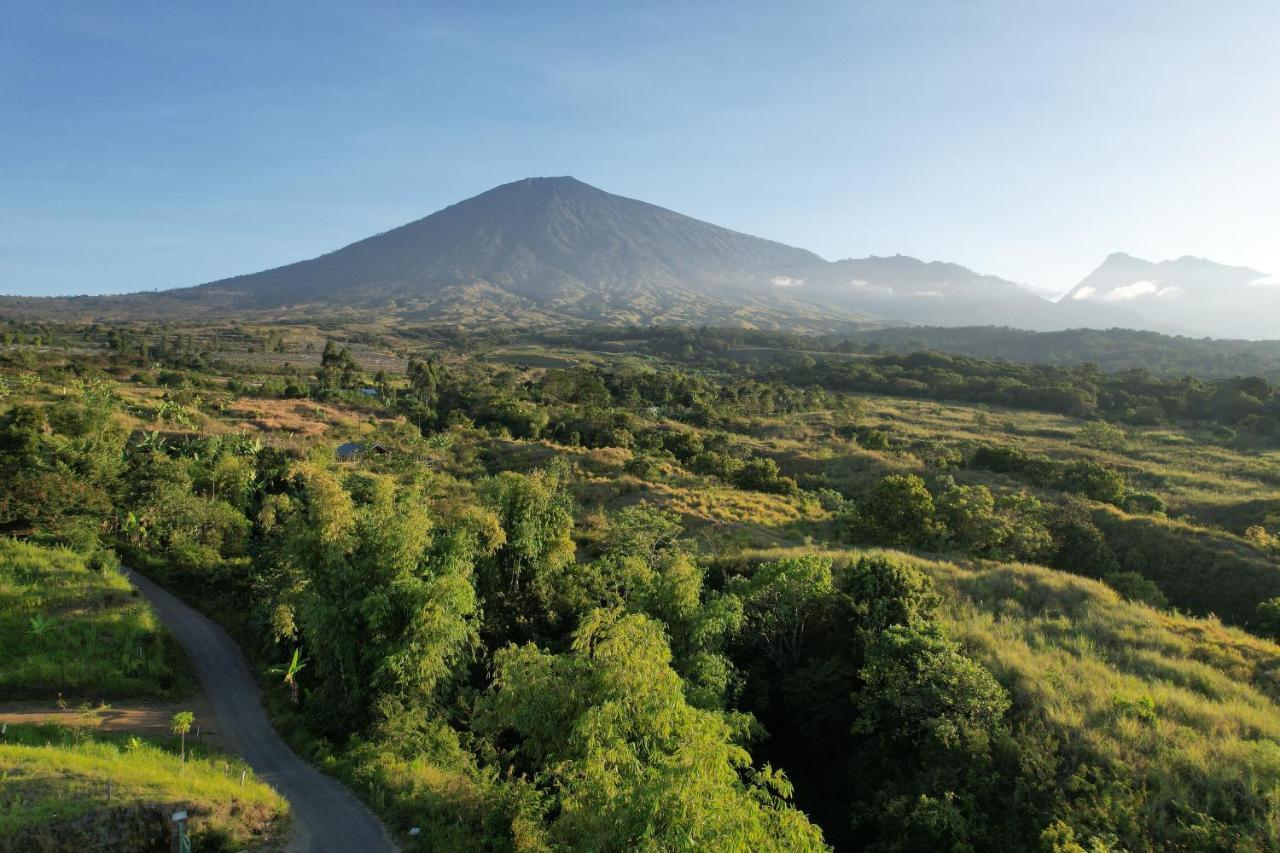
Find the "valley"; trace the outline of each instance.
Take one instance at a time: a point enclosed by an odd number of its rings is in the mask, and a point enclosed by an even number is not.
[[[351,788],[405,849],[527,849],[535,847],[710,844],[713,838],[762,849],[977,846],[982,849],[1267,849],[1277,843],[1280,720],[1280,392],[1263,378],[1169,378],[926,353],[875,354],[821,338],[729,329],[571,327],[467,331],[395,324],[81,324],[15,321],[0,366],[6,393],[0,433],[8,480],[0,520],[27,560],[126,561],[223,625],[245,653],[274,725],[293,750]],[[31,669],[26,696],[90,701],[95,690],[62,669]],[[10,604],[16,643],[32,643],[27,612]],[[146,695],[123,681],[117,695]]]

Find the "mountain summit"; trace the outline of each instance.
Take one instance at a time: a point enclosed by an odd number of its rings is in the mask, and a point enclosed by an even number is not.
[[[1246,267],[1230,266],[1191,256],[1154,263],[1119,251],[1112,254],[1063,298],[1062,304],[1121,307],[1141,318],[1145,328],[1169,329],[1219,337],[1248,338],[1275,337],[1280,329],[1280,280]]]
[[[263,308],[325,304],[372,306],[394,304],[398,312],[440,319],[465,320],[487,310],[498,319],[569,317],[618,322],[692,322],[767,321],[767,312],[776,312],[778,321],[798,316],[821,317],[821,310],[768,286],[777,274],[825,262],[810,252],[715,226],[647,203],[607,193],[571,177],[529,178],[500,186],[411,223],[358,242],[324,256],[259,273],[222,280],[180,292],[193,299],[220,292],[238,303]],[[858,321],[855,313],[836,311],[833,320]]]
[[[1054,303],[1016,283],[950,263],[927,262],[903,255],[827,261],[812,252],[713,225],[654,205],[606,192],[570,177],[541,177],[507,183],[418,220],[310,260],[193,287],[120,296],[41,299],[0,297],[0,310],[10,314],[76,316],[82,319],[146,319],[223,313],[316,318],[389,316],[405,320],[469,326],[586,321],[621,324],[725,325],[837,332],[869,324],[1001,325],[1034,330],[1117,327],[1241,337],[1271,335],[1280,289],[1256,271],[1189,258],[1155,264],[1123,254],[1113,255],[1064,299]]]

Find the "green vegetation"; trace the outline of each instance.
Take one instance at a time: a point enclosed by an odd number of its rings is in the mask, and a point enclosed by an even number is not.
[[[194,682],[182,652],[121,574],[100,552],[89,559],[64,548],[45,548],[0,537],[0,645],[5,651],[5,665],[0,668],[0,694],[7,699],[99,699],[105,697],[173,698],[193,689]]]
[[[23,849],[62,849],[86,823],[85,815],[117,809],[99,840],[116,849],[151,841],[111,833],[126,830],[129,811],[150,804],[190,803],[191,831],[203,850],[259,848],[281,841],[288,809],[284,801],[240,762],[215,755],[192,755],[183,760],[169,746],[132,736],[91,734],[86,730],[53,726],[9,726],[0,748],[0,839],[23,845]]]
[[[0,747],[0,849],[61,849],[96,844],[108,849],[126,849],[151,843],[145,832],[166,821],[165,805],[182,802],[193,814],[192,831],[202,849],[268,848],[280,840],[287,818],[287,806],[272,789],[248,775],[242,787],[240,776],[246,767],[219,754],[187,747],[186,735],[196,720],[190,711],[175,715],[173,744],[97,731],[99,717],[117,703],[127,706],[139,700],[171,699],[192,694],[196,683],[185,655],[118,569],[113,553],[96,546],[88,558],[65,547],[48,547],[0,537],[0,636],[6,663],[0,670],[0,694],[6,701],[24,699],[80,708],[64,725],[7,725]]]
[[[924,355],[862,357],[831,342],[734,331],[625,329],[464,335],[442,330],[294,326],[48,329],[82,347],[10,354],[0,367],[11,393],[0,416],[0,454],[22,463],[0,520],[12,534],[64,550],[9,543],[107,576],[113,548],[225,623],[252,658],[274,715],[298,749],[361,794],[412,849],[932,849],[1050,850],[1273,849],[1280,844],[1280,561],[1275,388],[1255,378],[1192,380]],[[20,622],[26,630],[59,617],[44,603]],[[79,489],[54,506],[36,498],[73,480]],[[360,443],[362,453],[337,459],[340,443]]]
[[[907,353],[930,350],[985,359],[1061,365],[1092,364],[1111,372],[1142,368],[1164,377],[1193,376],[1204,378],[1239,376],[1260,376],[1273,380],[1280,378],[1280,345],[1275,341],[1207,340],[1126,329],[1076,329],[1058,332],[1035,332],[1003,327],[931,328],[916,327],[871,330],[855,333],[840,344],[870,353]]]

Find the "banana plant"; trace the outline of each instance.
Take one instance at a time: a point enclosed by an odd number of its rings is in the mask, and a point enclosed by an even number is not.
[[[289,687],[292,701],[296,706],[299,702],[299,686],[297,680],[297,676],[306,665],[306,661],[300,657],[300,649],[294,648],[290,662],[286,665],[280,665],[274,666],[267,670],[267,675],[281,676],[284,684]]]

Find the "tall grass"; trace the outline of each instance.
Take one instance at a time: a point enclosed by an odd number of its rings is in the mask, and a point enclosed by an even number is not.
[[[69,820],[105,807],[158,803],[182,805],[193,813],[192,833],[198,844],[201,836],[217,837],[238,848],[279,834],[287,813],[287,803],[239,761],[215,755],[188,754],[185,766],[167,745],[124,735],[87,734],[55,726],[9,726],[5,741],[0,744],[0,839],[12,837],[25,829]]]
[[[1138,821],[1154,839],[1184,839],[1185,826],[1212,823],[1231,828],[1242,849],[1280,849],[1280,646],[1213,619],[1191,618],[1126,601],[1103,583],[1037,566],[925,559],[889,551],[931,575],[943,595],[942,621],[947,633],[993,673],[1012,695],[1014,725],[1046,729],[1057,743],[1055,751],[1064,768],[1091,765],[1115,769],[1130,782],[1143,811]],[[748,559],[773,559],[796,550],[772,549],[745,554]],[[870,552],[823,551],[844,565]]]
[[[0,537],[0,646],[4,657],[0,672],[0,697],[52,699],[60,692],[65,698],[110,699],[115,697],[168,698],[192,689],[195,684],[186,660],[170,635],[157,622],[149,608],[121,574],[108,566],[99,571],[89,567],[83,557],[69,550],[43,547]]]

